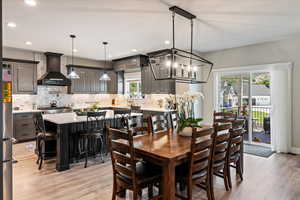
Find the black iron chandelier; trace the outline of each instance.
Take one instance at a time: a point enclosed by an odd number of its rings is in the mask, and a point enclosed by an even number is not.
[[[193,52],[193,21],[196,17],[196,16],[176,6],[168,8],[172,13],[172,27],[173,47],[169,49],[166,49],[148,53],[150,66],[155,79],[156,80],[174,80],[178,82],[190,83],[193,84],[206,83],[208,80],[211,73],[213,67],[213,63],[205,59]],[[189,52],[184,50],[178,49],[175,46],[175,13],[191,21],[191,39],[190,50]]]

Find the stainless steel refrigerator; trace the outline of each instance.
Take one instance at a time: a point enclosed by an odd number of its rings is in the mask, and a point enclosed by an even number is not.
[[[11,66],[3,63],[2,70],[2,109],[3,113],[2,138],[1,142],[2,142],[3,157],[2,162],[3,174],[2,179],[3,177],[3,200],[13,200],[13,190],[12,192],[13,184],[12,185],[13,177],[13,172],[12,165],[14,161],[12,157],[12,153],[13,135],[13,127],[12,104],[12,77]]]

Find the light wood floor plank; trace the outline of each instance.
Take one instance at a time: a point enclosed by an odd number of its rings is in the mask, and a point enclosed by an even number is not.
[[[87,168],[83,169],[83,163],[74,164],[70,170],[62,172],[55,172],[55,162],[51,161],[46,163],[41,171],[38,170],[35,161],[36,158],[33,154],[25,157],[23,156],[21,161],[14,165],[14,200],[107,200],[111,199],[112,189],[112,172],[111,165],[109,161],[103,164],[91,164]],[[249,155],[245,155],[245,167],[244,182],[235,181],[235,171],[232,171],[233,183],[233,188],[231,192],[226,192],[222,180],[218,178],[215,181],[215,192],[216,200],[300,200],[300,156],[296,156],[283,154],[275,154],[267,159]],[[206,199],[205,191],[195,188],[193,192],[194,198],[198,200]],[[131,199],[131,194],[127,194],[127,199]],[[19,149],[19,146],[14,147]],[[15,155],[16,159],[19,156]]]

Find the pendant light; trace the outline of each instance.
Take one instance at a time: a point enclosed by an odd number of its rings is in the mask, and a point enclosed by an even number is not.
[[[104,50],[105,64],[105,68],[107,68],[107,48],[108,42],[104,42],[102,43],[104,46]],[[108,76],[107,71],[104,71],[103,75],[100,77],[100,81],[109,81],[112,79]]]
[[[73,67],[74,65],[74,39],[77,37],[74,35],[70,35],[70,37],[72,41],[72,66],[68,75],[66,76],[70,79],[78,79],[80,78],[78,74],[76,72]]]
[[[154,52],[148,53],[150,66],[155,79],[156,80],[175,80],[176,82],[191,83],[199,84],[200,83],[206,83],[208,80],[211,73],[213,67],[213,63],[200,56],[193,52],[193,21],[196,17],[196,16],[176,6],[168,8],[172,13],[172,31],[173,47],[169,49],[158,50]],[[175,47],[175,16],[176,14],[190,21],[191,29],[191,36],[190,51],[181,50]]]

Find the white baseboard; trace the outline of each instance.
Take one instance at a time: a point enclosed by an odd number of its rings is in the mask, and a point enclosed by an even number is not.
[[[298,154],[300,154],[300,148],[296,147],[292,147],[291,149],[291,153]]]

